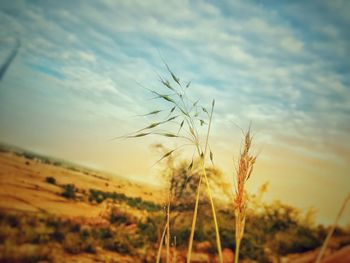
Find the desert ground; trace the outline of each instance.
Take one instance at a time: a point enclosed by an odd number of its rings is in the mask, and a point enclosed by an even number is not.
[[[141,246],[136,254],[123,251],[112,251],[103,245],[96,245],[92,252],[87,248],[75,250],[70,248],[77,243],[67,241],[67,236],[57,240],[28,242],[16,242],[22,237],[12,233],[17,226],[19,232],[29,230],[20,228],[25,224],[20,223],[9,228],[4,222],[11,216],[15,218],[36,218],[40,222],[49,218],[55,218],[62,224],[67,223],[79,226],[80,231],[85,228],[89,231],[111,227],[110,217],[112,208],[110,200],[97,201],[88,199],[90,188],[99,191],[119,194],[128,202],[117,202],[116,207],[139,222],[146,219],[153,208],[142,209],[131,202],[136,200],[161,207],[165,195],[162,189],[146,185],[140,185],[120,177],[109,176],[99,172],[67,168],[62,166],[44,162],[40,158],[26,157],[12,151],[1,151],[0,156],[0,207],[2,222],[0,226],[1,231],[0,262],[147,262],[153,262],[156,244],[152,246]],[[339,240],[332,240],[323,263],[350,262],[350,245],[344,246],[339,249]],[[192,262],[216,262],[217,258],[207,253],[208,242],[196,243],[196,251],[193,255]],[[307,252],[289,255],[281,258],[277,262],[314,262],[318,249]],[[113,233],[118,233],[122,231],[128,235],[136,235],[136,224],[117,220],[111,228]],[[63,193],[66,185],[74,185],[74,198],[68,198]],[[225,262],[233,262],[233,252],[229,249],[224,249]],[[176,262],[183,262],[186,253],[185,249],[178,249]],[[250,260],[246,260],[243,262],[257,262]],[[68,230],[64,235],[70,235]],[[124,225],[120,229],[119,225]]]

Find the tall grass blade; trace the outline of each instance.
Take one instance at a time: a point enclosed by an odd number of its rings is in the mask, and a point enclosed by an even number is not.
[[[167,69],[171,75],[174,81],[179,85],[181,85],[180,82],[179,78],[177,78],[173,72],[171,70],[167,64],[166,62],[165,64]]]
[[[324,254],[330,239],[338,223],[338,222],[344,211],[348,202],[350,202],[350,192],[347,197],[345,199],[339,211],[333,224],[329,230],[329,231],[325,239],[315,262],[318,263],[320,263]]]
[[[163,111],[161,110],[156,110],[151,112],[150,112],[146,114],[140,115],[137,116],[144,116],[155,115]]]
[[[204,152],[200,150],[199,146],[200,145],[196,144],[197,151],[200,157],[202,173],[200,177],[197,193],[195,206],[190,236],[187,259],[187,263],[189,263],[191,259],[192,247],[193,243],[194,233],[197,217],[198,209],[199,193],[199,189],[203,176],[205,179],[206,185],[212,210],[213,218],[215,229],[217,248],[220,263],[223,263],[222,249],[221,244],[219,229],[216,214],[214,202],[212,197],[210,185],[207,176],[205,168],[205,158],[207,151],[209,140],[209,136],[211,128],[213,113],[214,109],[215,101],[213,100],[210,116],[208,112],[209,119],[209,123],[205,143],[205,147]]]
[[[210,159],[213,166],[214,166],[213,158],[213,154],[209,146],[210,154]]]
[[[164,240],[166,234],[167,228],[167,222],[165,226],[166,227],[164,227],[160,242],[158,250],[156,259],[156,263],[159,263],[160,261],[161,255],[161,251],[163,246]]]
[[[159,162],[168,157],[174,152],[177,150],[175,149],[173,150],[172,150],[163,155],[155,164],[159,163]]]
[[[184,124],[184,120],[185,121],[184,119],[180,124],[179,130],[178,130],[177,134],[179,134]]]
[[[189,242],[188,249],[187,258],[186,262],[189,263],[191,262],[192,248],[193,247],[194,231],[196,223],[198,211],[199,198],[200,194],[200,189],[202,180],[202,176],[200,176],[197,188],[197,191],[195,203],[194,213],[192,221],[190,237]]]
[[[147,133],[142,133],[134,135],[126,136],[126,138],[137,138],[146,136],[153,133],[149,132]]]
[[[155,133],[155,134],[163,136],[172,138],[177,137],[181,137],[177,135],[176,134],[168,133]]]

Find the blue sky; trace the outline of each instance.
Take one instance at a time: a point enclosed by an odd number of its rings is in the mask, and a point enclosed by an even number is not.
[[[350,134],[350,7],[350,1],[121,1],[101,0],[93,1],[0,1],[0,61],[4,61],[20,36],[21,46],[19,53],[0,83],[0,141],[13,144],[140,180],[155,178],[156,171],[149,168],[158,157],[150,153],[149,145],[159,141],[155,138],[129,142],[108,142],[109,138],[140,128],[149,122],[134,116],[151,110],[155,106],[148,93],[136,83],[157,89],[159,85],[157,74],[166,74],[161,56],[165,59],[182,81],[192,81],[190,95],[208,105],[214,97],[216,101],[212,140],[219,164],[229,177],[232,169],[232,156],[238,152],[241,137],[237,125],[246,128],[251,121],[256,135],[256,149],[260,152],[255,181],[251,183],[252,191],[265,181],[270,181],[271,199],[278,198],[305,208],[315,206],[325,221],[329,221],[349,188]],[[303,195],[284,194],[302,188]]]

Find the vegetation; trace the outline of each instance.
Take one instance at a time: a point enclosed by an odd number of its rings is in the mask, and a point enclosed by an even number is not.
[[[139,197],[129,197],[122,193],[105,191],[100,190],[96,189],[89,189],[88,196],[87,200],[91,203],[95,203],[99,204],[109,199],[115,202],[125,203],[131,207],[150,212],[161,211],[161,206],[152,202],[143,199]],[[62,184],[64,185],[59,185],[62,189],[61,195],[68,199],[76,199],[77,195],[77,192],[85,193],[85,191],[79,189],[73,184]],[[53,184],[57,184],[55,177],[47,177],[46,182]]]
[[[317,263],[321,262],[323,255],[330,239],[336,229],[337,223],[344,211],[348,202],[350,202],[350,192],[346,197],[336,217],[335,221],[329,230],[326,238],[324,241],[320,251],[317,257],[316,262]]]
[[[91,202],[95,202],[100,203],[108,199],[109,199],[116,202],[122,202],[126,203],[131,207],[133,207],[141,210],[145,210],[151,212],[159,211],[161,210],[161,206],[149,201],[143,200],[141,198],[137,197],[129,197],[122,193],[103,191],[95,189],[90,189],[90,194],[88,200]]]
[[[156,109],[142,116],[161,118],[135,132],[118,138],[137,138],[154,135],[180,140],[184,142],[178,147],[163,152],[162,156],[157,163],[163,160],[167,160],[167,167],[166,171],[168,186],[168,195],[165,207],[164,227],[160,239],[156,262],[160,262],[163,244],[166,244],[166,262],[170,262],[170,246],[171,240],[181,240],[183,245],[183,239],[188,237],[187,262],[189,263],[191,259],[194,237],[197,241],[206,240],[212,240],[214,232],[219,262],[223,262],[222,249],[222,241],[230,240],[230,232],[235,231],[234,249],[235,253],[235,263],[238,263],[239,257],[244,258],[246,253],[262,262],[269,261],[269,253],[273,255],[283,255],[293,252],[302,252],[319,246],[319,234],[313,233],[313,229],[303,223],[299,226],[299,219],[288,212],[296,213],[296,211],[286,206],[277,208],[272,215],[264,208],[266,213],[261,217],[259,213],[247,214],[247,208],[248,200],[245,185],[251,175],[257,157],[251,154],[252,138],[250,129],[245,133],[243,145],[236,168],[235,187],[232,216],[229,210],[225,210],[223,214],[230,215],[230,220],[218,218],[213,197],[208,165],[208,158],[214,165],[212,152],[209,143],[209,139],[215,103],[214,99],[209,110],[200,105],[198,100],[193,102],[188,96],[187,91],[191,82],[184,85],[165,63],[166,68],[170,76],[169,80],[159,76],[160,83],[166,91],[159,92],[154,90],[146,89],[165,105],[170,106],[167,110]],[[194,149],[191,161],[177,170],[172,161],[173,156],[178,150],[189,146]],[[193,208],[193,214],[191,224],[184,227],[188,221],[188,208]],[[203,180],[207,191],[206,199],[200,198],[204,196],[200,191]],[[200,211],[199,204],[201,199],[209,205],[211,214],[206,213],[208,207],[203,205]],[[201,218],[212,219],[213,225],[201,223]],[[285,210],[281,213],[286,218],[270,218],[280,215],[280,208]],[[247,219],[257,224],[259,228],[251,227]],[[260,226],[257,219],[266,224]],[[159,117],[166,111],[166,117]],[[230,227],[225,228],[225,220]],[[180,229],[190,229],[189,233]],[[231,224],[235,221],[234,230]],[[198,169],[192,173],[194,167]],[[221,231],[219,227],[219,221],[221,225]],[[244,246],[241,250],[241,242]],[[187,189],[191,190],[185,194]],[[196,225],[199,227],[196,232]]]
[[[62,196],[69,199],[75,199],[76,195],[76,189],[74,184],[67,184],[62,186],[63,188]]]
[[[186,251],[191,233],[192,213],[195,203],[196,189],[199,178],[200,169],[198,161],[194,160],[191,171],[188,169],[189,163],[174,155],[166,161],[161,172],[164,178],[169,181],[169,188],[172,198],[172,207],[168,217],[160,205],[140,198],[130,197],[122,193],[103,191],[96,189],[91,189],[85,192],[72,184],[59,184],[55,178],[46,179],[49,183],[54,181],[56,185],[62,188],[62,195],[77,202],[87,202],[93,205],[107,202],[106,213],[101,214],[100,218],[104,223],[99,225],[86,219],[72,219],[46,214],[0,211],[0,262],[26,262],[51,261],[55,254],[59,251],[74,255],[82,253],[98,254],[102,250],[110,251],[125,255],[129,255],[152,262],[156,261],[157,246],[164,237],[164,229],[171,229],[172,236],[176,238],[176,248],[180,255]],[[263,193],[268,190],[265,184],[255,196],[245,194],[245,201],[250,204],[245,210],[245,233],[241,241],[240,258],[255,260],[259,262],[270,262],[275,258],[293,253],[300,253],[317,248],[326,237],[327,229],[313,224],[310,216],[304,216],[297,209],[279,202],[268,204],[262,202]],[[211,254],[215,254],[215,225],[209,220],[212,215],[211,205],[208,196],[200,195],[199,204],[197,226],[194,233],[194,248],[201,242],[210,241],[209,245],[205,251]],[[218,203],[217,215],[220,226],[220,235],[223,248],[234,250],[237,246],[233,243],[236,227],[232,225],[235,219],[235,214],[231,207]],[[211,187],[222,194],[227,191],[227,187],[223,182],[222,173],[216,168],[205,168]],[[350,235],[349,230],[334,228],[334,238],[342,237],[341,242],[336,243],[338,247],[350,244],[350,238],[342,238]],[[135,209],[140,211],[141,217],[134,214]],[[169,228],[164,227],[169,223]],[[79,199],[80,194],[84,197]]]
[[[143,258],[147,257],[149,261],[156,261],[155,246],[161,238],[162,233],[159,226],[164,222],[164,216],[162,211],[150,211],[141,218],[136,217],[127,209],[120,206],[128,204],[115,202],[103,217],[108,224],[97,226],[84,219],[79,220],[60,218],[53,215],[29,213],[0,212],[0,262],[13,262],[17,257],[19,262],[35,262],[42,260],[50,260],[56,250],[60,249],[70,254],[88,253],[93,254],[102,249]],[[240,258],[257,260],[259,262],[270,262],[274,258],[284,255],[309,251],[320,246],[327,233],[327,229],[320,226],[315,226],[295,208],[278,202],[267,204],[255,197],[247,196],[251,203],[250,208],[246,210],[246,220],[245,231],[240,252]],[[195,233],[195,242],[211,241],[208,253],[215,253],[215,225],[206,219],[212,215],[210,203],[202,201],[199,212],[202,216],[198,218],[197,227]],[[191,210],[184,210],[180,212],[174,211],[170,218],[175,218],[171,223],[172,234],[176,237],[177,249],[186,251],[192,221]],[[220,207],[218,211],[218,217],[220,225],[220,234],[223,248],[235,249],[234,238],[234,230],[231,226],[235,216],[231,208]],[[350,232],[346,230],[337,228],[334,233],[335,237],[349,236]],[[350,239],[344,239],[338,246],[344,246],[350,243]],[[15,248],[26,247],[25,252],[18,253]],[[175,169],[179,169],[182,167],[180,163]]]
[[[0,212],[0,262],[28,262],[51,261],[58,248],[69,254],[89,253],[94,254],[102,249],[140,258],[147,258],[147,261],[156,261],[155,244],[159,244],[162,237],[162,232],[160,228],[166,221],[160,205],[139,198],[129,197],[121,193],[91,189],[85,193],[85,200],[93,204],[105,202],[109,199],[115,204],[106,218],[108,226],[93,227],[83,221],[78,222],[43,214],[16,213]],[[326,236],[327,229],[319,226],[314,226],[311,221],[302,217],[299,211],[292,207],[280,203],[264,204],[255,197],[246,195],[244,199],[252,205],[245,212],[246,221],[245,226],[245,233],[241,241],[240,258],[257,260],[259,262],[270,262],[275,258],[288,254],[305,252],[319,247]],[[169,182],[172,199],[172,208],[168,218],[171,226],[172,236],[176,237],[176,246],[179,251],[186,249],[191,233],[192,213],[194,206],[195,189],[198,183],[200,170],[197,159],[192,162],[192,169],[188,169],[190,163],[169,158],[162,173]],[[210,202],[207,197],[202,195],[199,199],[199,210],[200,216],[197,221],[197,227],[194,233],[195,242],[210,241],[210,246],[206,251],[210,253],[215,253],[215,226],[208,221],[212,214]],[[236,249],[238,244],[232,242],[236,228],[231,227],[235,217],[233,209],[219,206],[218,215],[220,226],[220,235],[223,248]],[[76,201],[76,193],[83,193],[74,184],[59,185],[54,177],[45,177],[46,182],[62,187],[62,196]],[[221,173],[218,169],[206,168],[206,172],[211,185],[225,193],[225,187],[222,183]],[[126,205],[148,213],[142,218],[137,218],[121,209],[118,205]],[[335,227],[334,236],[349,236],[350,232]],[[349,238],[338,243],[339,247],[350,244]]]
[[[0,217],[0,256],[0,261],[3,262],[7,260],[10,262],[17,257],[12,250],[16,247],[26,246],[30,243],[32,248],[27,254],[23,256],[23,261],[28,262],[35,262],[48,259],[50,251],[42,250],[43,247],[56,245],[56,247],[62,244],[61,249],[70,254],[78,254],[83,252],[95,254],[98,247],[123,254],[129,254],[146,245],[150,242],[155,239],[153,231],[150,231],[149,226],[145,226],[146,222],[152,224],[151,220],[144,222],[138,220],[129,214],[118,211],[115,208],[113,212],[109,217],[109,226],[101,227],[93,227],[88,225],[88,222],[84,223],[61,219],[56,217],[42,214],[16,213],[1,212]],[[132,224],[136,225],[136,229],[132,234],[125,227]]]
[[[46,181],[47,183],[55,185],[56,183],[56,179],[53,177],[46,177]]]
[[[130,135],[119,137],[117,138],[135,138],[144,137],[150,135],[156,135],[171,138],[179,139],[183,141],[182,145],[165,153],[159,161],[169,157],[175,152],[181,148],[192,146],[194,151],[191,163],[188,169],[192,168],[194,160],[194,156],[197,156],[199,165],[200,171],[197,175],[199,176],[198,185],[196,189],[196,196],[188,248],[187,262],[190,262],[194,236],[197,219],[201,185],[203,180],[206,187],[211,207],[213,223],[215,227],[215,231],[217,250],[220,262],[223,262],[221,243],[219,232],[219,227],[211,188],[206,170],[207,155],[213,163],[213,154],[210,148],[209,139],[215,102],[215,100],[212,101],[210,110],[200,105],[199,100],[193,102],[186,93],[191,83],[183,84],[177,76],[170,70],[169,66],[165,63],[166,68],[168,71],[172,81],[159,76],[160,83],[166,91],[162,92],[158,92],[154,90],[148,90],[165,104],[169,105],[170,110],[166,118],[154,122]],[[167,203],[166,222],[164,232],[166,235],[167,262],[169,262],[169,255],[171,235],[170,232],[170,209],[173,196],[170,190]],[[165,128],[165,124],[176,123],[175,131],[157,130],[161,127]],[[144,115],[146,116],[158,116],[163,110],[156,109]],[[159,262],[160,251],[164,240],[161,238],[158,254],[157,262]],[[203,131],[205,136],[200,136]]]
[[[235,249],[235,263],[238,263],[240,247],[241,241],[243,237],[245,225],[246,217],[246,209],[247,205],[245,189],[245,183],[251,176],[256,159],[256,156],[251,155],[250,151],[252,144],[252,138],[250,134],[250,130],[249,129],[245,136],[244,145],[240,155],[236,169],[236,176],[234,205],[235,221],[235,238],[236,242]]]

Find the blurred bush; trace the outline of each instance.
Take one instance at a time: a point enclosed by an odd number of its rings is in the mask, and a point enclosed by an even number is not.
[[[75,199],[76,195],[76,189],[74,184],[68,184],[61,186],[63,187],[63,191],[61,195],[66,198],[71,199]]]
[[[56,179],[53,177],[46,177],[46,181],[47,183],[55,185],[56,183]]]

